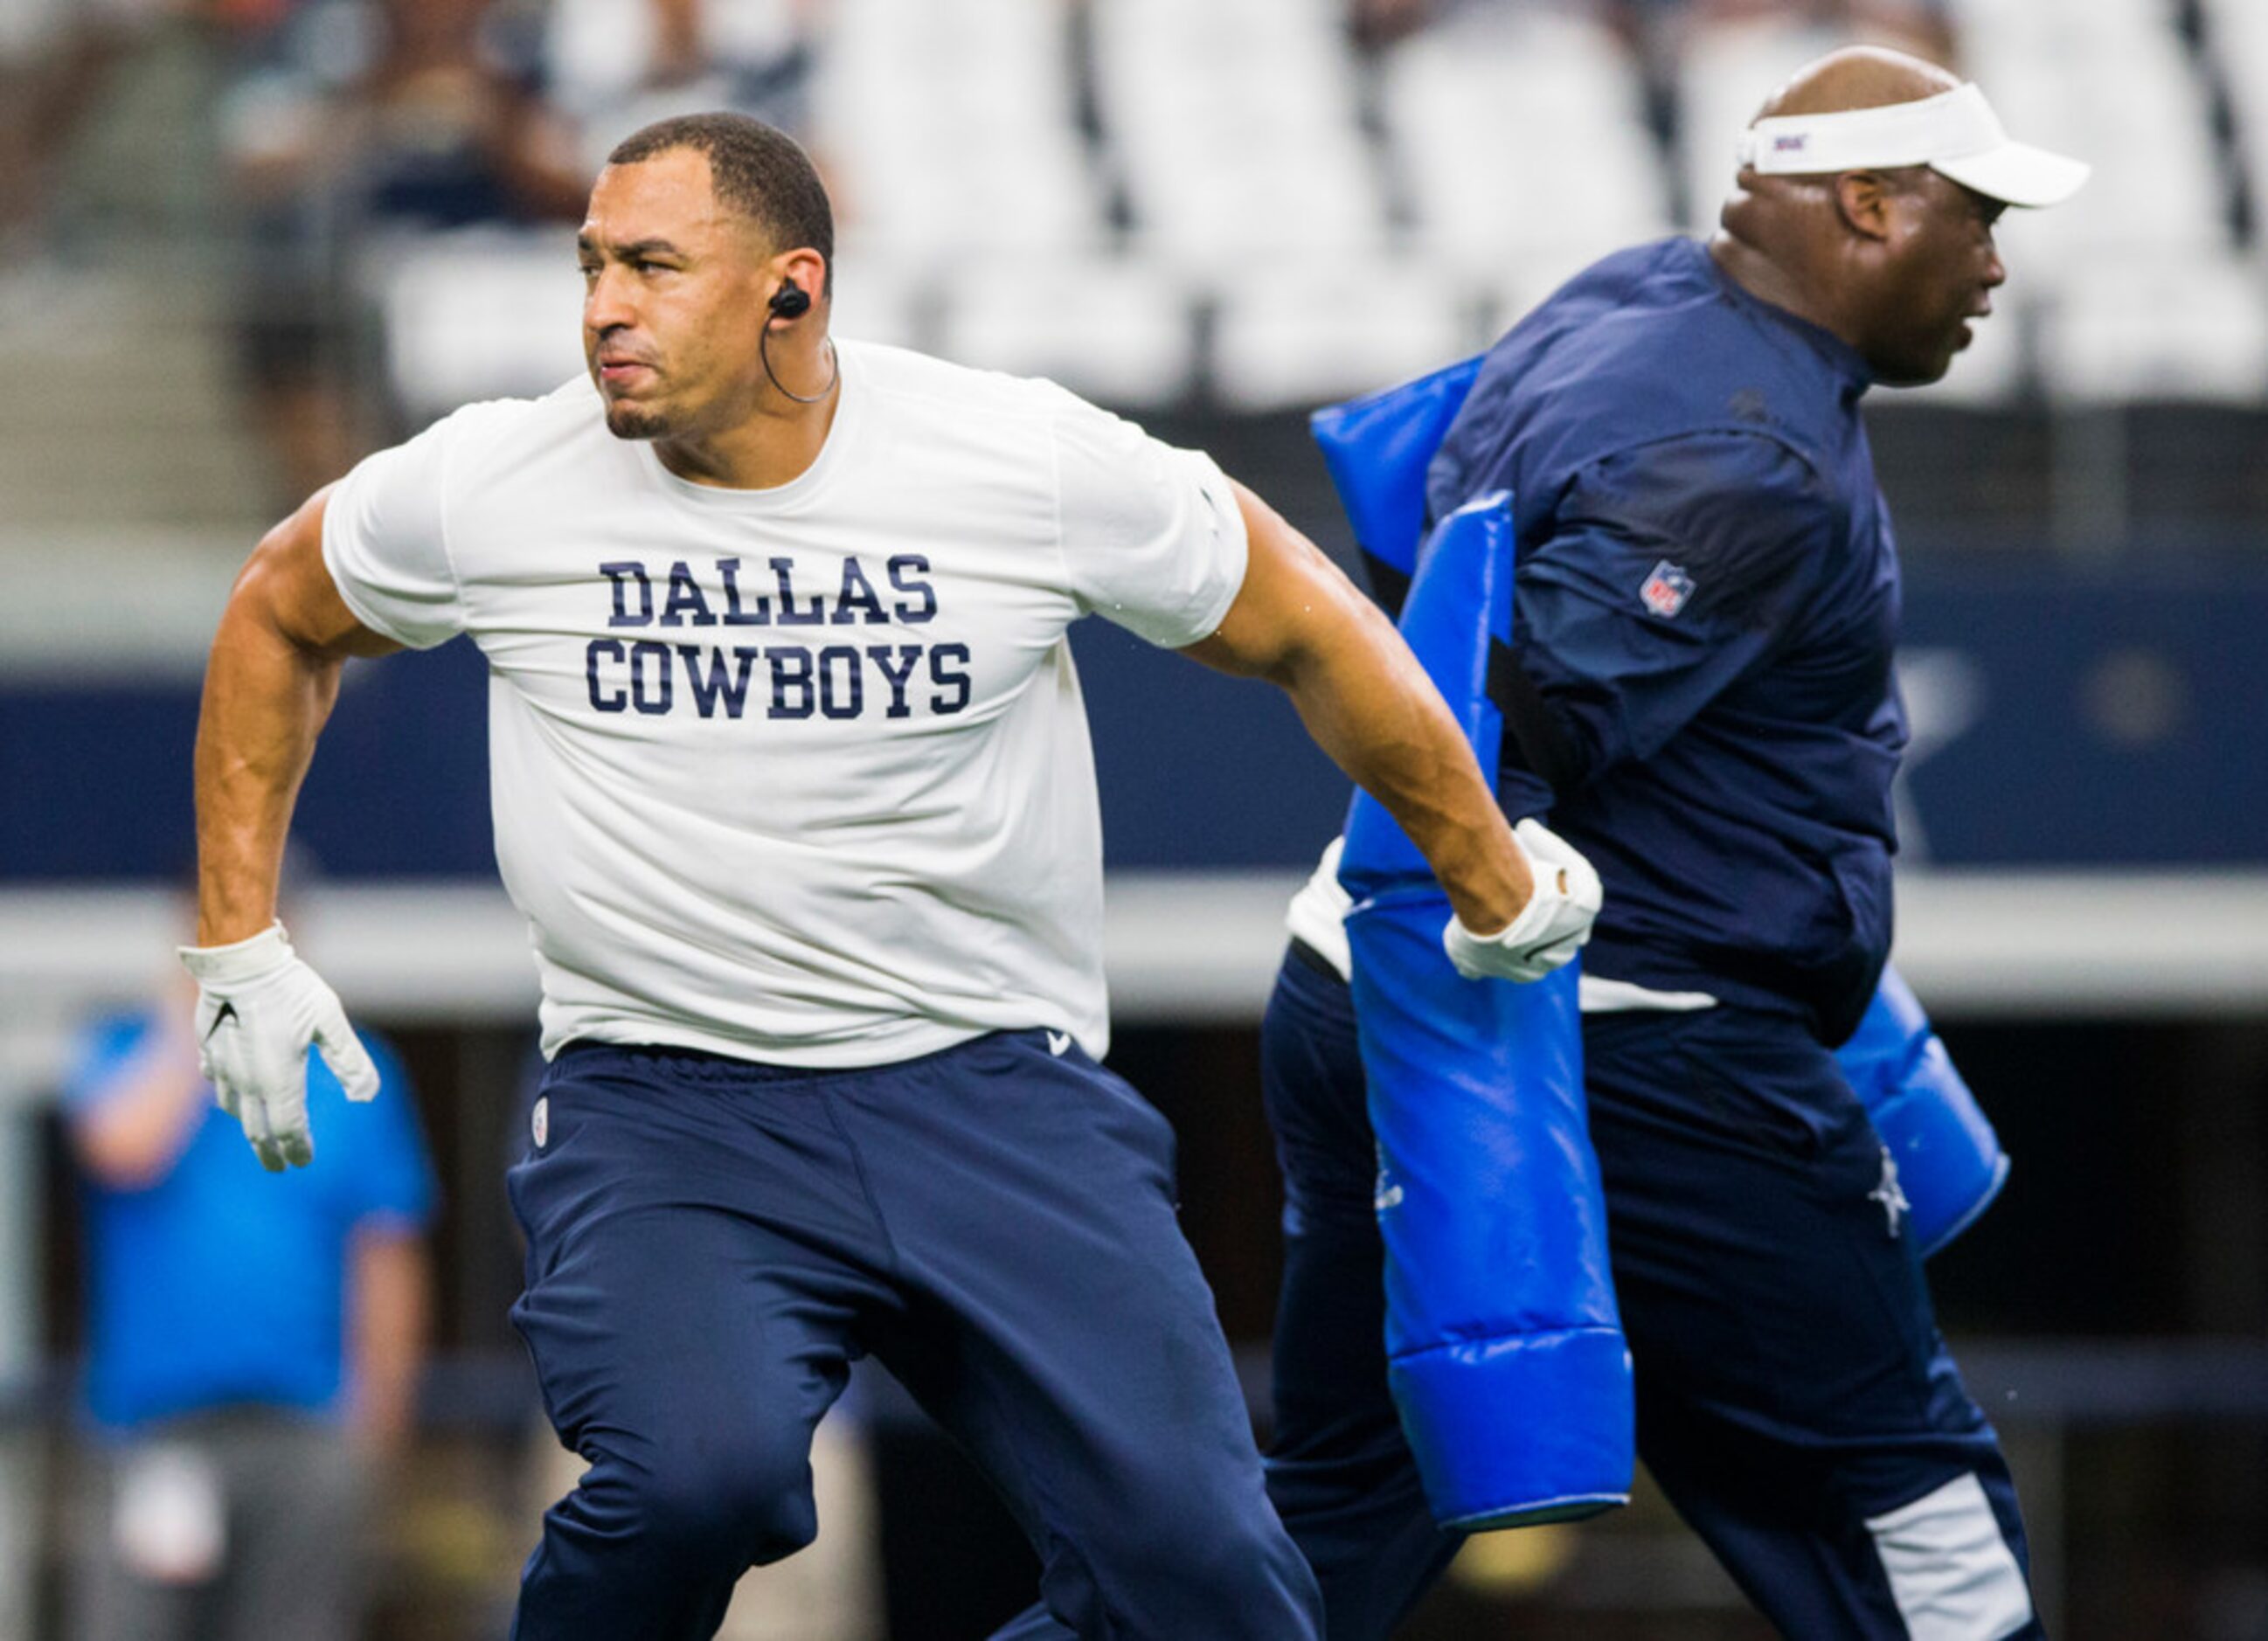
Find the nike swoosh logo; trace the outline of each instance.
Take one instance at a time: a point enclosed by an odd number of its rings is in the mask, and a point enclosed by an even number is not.
[[[1051,1055],[1058,1057],[1064,1055],[1071,1046],[1072,1040],[1071,1034],[1048,1031],[1047,1039]]]
[[[209,1042],[215,1032],[225,1022],[239,1018],[232,1001],[224,1001],[217,1010],[202,1040]]]

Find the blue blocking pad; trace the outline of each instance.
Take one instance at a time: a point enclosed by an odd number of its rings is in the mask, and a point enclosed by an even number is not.
[[[1478,375],[1484,358],[1476,356],[1399,386],[1312,414],[1309,424],[1360,548],[1403,578],[1414,575],[1425,511],[1426,475],[1430,463]]]
[[[1866,1106],[1894,1162],[1909,1206],[1911,1228],[1925,1257],[1934,1254],[1964,1231],[1996,1199],[2011,1167],[1994,1130],[1934,1032],[1916,997],[1894,968],[1886,968],[1876,997],[1854,1035],[1836,1054],[1842,1070]]]
[[[1449,965],[1440,943],[1447,907],[1432,885],[1388,891],[1350,918],[1353,995],[1380,1165],[1376,1206],[1384,1244],[1388,1381],[1435,1520],[1469,1531],[1577,1519],[1628,1502],[1635,1454],[1631,1369],[1611,1285],[1602,1188],[1580,1094],[1581,1056],[1575,965],[1531,984],[1463,981]]]
[[[1528,986],[1459,977],[1440,945],[1451,909],[1415,847],[1376,800],[1359,792],[1350,813],[1341,878],[1357,901],[1348,918],[1354,1003],[1381,1166],[1376,1206],[1384,1244],[1389,1382],[1435,1518],[1446,1526],[1470,1530],[1580,1518],[1627,1501],[1635,1457],[1631,1367],[1612,1291],[1602,1185],[1587,1131],[1575,965]],[[1434,531],[1402,615],[1403,633],[1440,689],[1493,781],[1502,725],[1486,690],[1490,643],[1509,637],[1513,556],[1509,498],[1499,492],[1458,511]]]

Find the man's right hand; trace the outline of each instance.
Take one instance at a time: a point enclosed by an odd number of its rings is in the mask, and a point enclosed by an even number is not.
[[[1468,979],[1503,978],[1519,982],[1532,982],[1565,965],[1587,939],[1602,902],[1602,889],[1596,872],[1580,852],[1531,818],[1513,828],[1513,838],[1526,857],[1534,883],[1530,899],[1510,925],[1491,935],[1476,935],[1454,915],[1444,931],[1444,946],[1456,969]]]
[[[315,1044],[350,1100],[374,1098],[381,1084],[376,1066],[352,1030],[336,995],[292,950],[280,923],[247,939],[221,946],[180,948],[180,959],[201,988],[195,1023],[201,1067],[214,1086],[219,1106],[239,1120],[263,1167],[274,1173],[312,1161],[313,1147],[306,1111],[307,1050]]]

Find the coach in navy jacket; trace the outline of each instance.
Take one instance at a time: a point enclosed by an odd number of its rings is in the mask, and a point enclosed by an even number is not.
[[[2076,190],[2086,167],[2008,141],[1978,90],[1911,57],[1859,49],[1822,58],[1780,90],[1747,135],[1737,186],[1712,241],[1669,240],[1609,256],[1552,296],[1492,349],[1429,473],[1428,509],[1439,518],[1484,492],[1510,490],[1519,547],[1501,800],[1513,815],[1542,815],[1600,872],[1606,902],[1584,958],[1584,1076],[1621,1316],[1635,1363],[1638,1450],[1652,1474],[1757,1605],[1788,1635],[1977,1641],[2036,1634],[2023,1527],[2007,1462],[1940,1339],[1894,1162],[1832,1055],[1867,1008],[1891,943],[1892,779],[1907,732],[1890,674],[1900,602],[1895,546],[1859,408],[1867,388],[1941,378],[2005,277],[1992,230],[2006,204],[2049,204]],[[1386,1393],[1361,1070],[1315,900],[1335,887],[1322,873],[1293,909],[1295,939],[1266,1023],[1264,1075],[1288,1190],[1286,1278],[1277,1341],[1271,1495],[1320,1577],[1336,1641],[1385,1635],[1456,1547],[1429,1519]]]
[[[1697,242],[1679,239],[1616,254],[1581,275],[1493,349],[1429,476],[1429,508],[1439,517],[1484,490],[1511,490],[1520,544],[1514,647],[1545,708],[1521,719],[1502,791],[1514,814],[1541,813],[1597,865],[1609,894],[1585,957],[1588,974],[1803,1017],[1830,1043],[1849,1035],[1871,997],[1890,938],[1891,781],[1907,732],[1889,673],[1899,602],[1896,560],[1858,403],[1873,378],[1862,355],[1832,333],[1752,296]]]

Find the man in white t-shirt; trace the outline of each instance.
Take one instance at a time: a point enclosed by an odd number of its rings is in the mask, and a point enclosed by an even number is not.
[[[270,533],[239,580],[214,645],[198,741],[201,1038],[220,1093],[271,1169],[310,1157],[298,1066],[312,1040],[356,1093],[372,1091],[335,996],[292,954],[274,916],[275,873],[292,803],[344,659],[471,635],[490,661],[492,785],[500,871],[533,928],[549,1074],[512,1196],[529,1240],[527,1290],[514,1309],[560,1437],[592,1461],[525,1569],[518,1637],[709,1636],[740,1571],[810,1540],[809,1436],[858,1354],[872,1349],[987,1469],[1042,1555],[1043,1601],[1013,1633],[1290,1638],[1317,1631],[1315,1585],[1271,1513],[1211,1297],[1175,1223],[1169,1125],[1098,1063],[1106,1048],[1098,804],[1067,626],[1090,611],[1219,667],[1282,684],[1323,747],[1390,807],[1435,865],[1457,915],[1444,938],[1469,973],[1529,976],[1571,957],[1598,905],[1580,858],[1535,865],[1509,831],[1445,707],[1382,616],[1303,539],[1201,455],[1171,449],[1057,388],[826,337],[833,232],[825,192],[792,141],[743,116],[700,114],[646,128],[610,156],[580,236],[589,375],[541,400],[474,405],[362,465]]]

